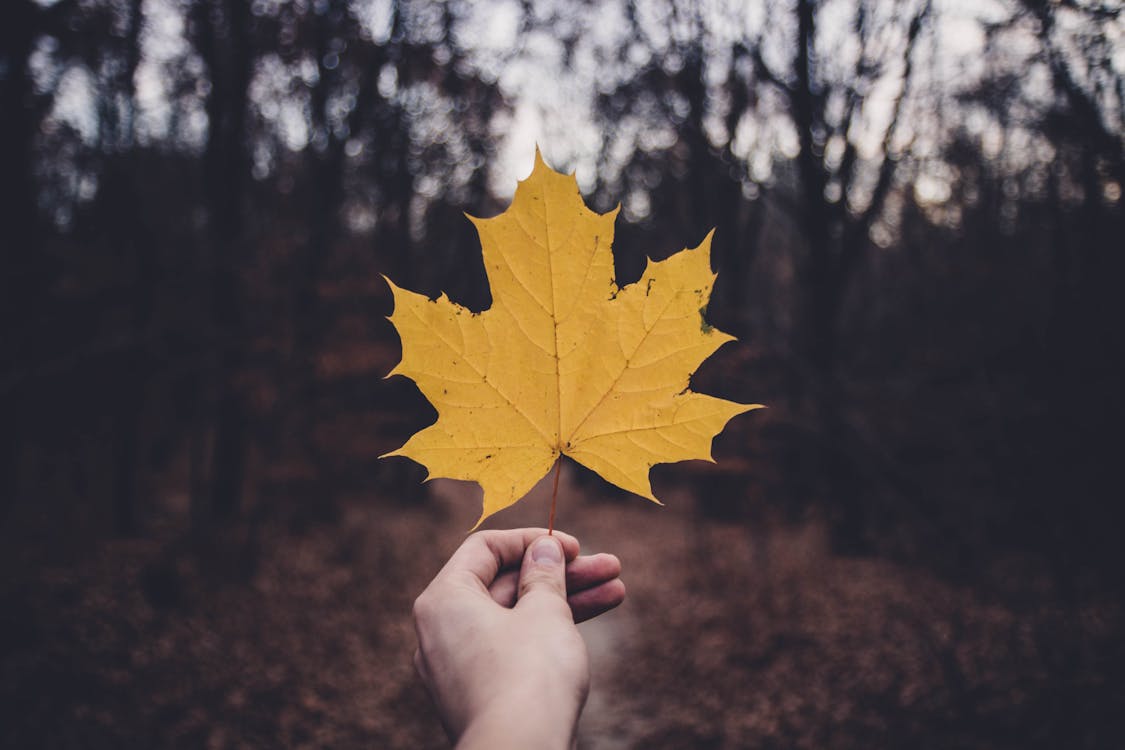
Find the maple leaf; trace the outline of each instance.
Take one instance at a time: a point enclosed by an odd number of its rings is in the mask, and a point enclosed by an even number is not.
[[[562,455],[569,456],[617,486],[659,503],[650,486],[649,471],[653,465],[692,459],[711,460],[711,442],[732,416],[757,408],[690,391],[689,377],[708,356],[733,337],[707,325],[703,317],[716,276],[710,269],[711,231],[697,248],[682,251],[661,262],[649,261],[640,281],[619,289],[614,279],[611,245],[617,209],[600,215],[585,206],[574,177],[551,170],[537,151],[532,175],[519,183],[510,209],[492,219],[469,218],[477,228],[493,300],[491,307],[478,313],[451,302],[444,293],[437,300],[400,288],[388,279],[395,300],[391,320],[402,341],[402,361],[388,374],[409,376],[438,411],[438,419],[387,456],[406,456],[428,467],[429,476],[477,481],[484,490],[482,514],[477,523],[520,500]]]

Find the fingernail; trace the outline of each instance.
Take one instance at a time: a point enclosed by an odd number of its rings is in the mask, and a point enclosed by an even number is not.
[[[563,555],[561,545],[558,541],[549,536],[547,537],[542,537],[534,543],[531,550],[531,554],[533,562],[546,564],[560,564],[563,560]]]

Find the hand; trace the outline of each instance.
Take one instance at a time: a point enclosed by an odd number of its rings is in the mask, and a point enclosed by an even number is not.
[[[432,696],[448,733],[463,747],[569,747],[590,684],[586,647],[574,623],[610,610],[624,600],[624,584],[619,580],[620,562],[613,555],[578,556],[579,544],[574,537],[558,532],[549,537],[543,528],[477,532],[466,540],[415,602],[414,615],[419,644],[414,663]]]

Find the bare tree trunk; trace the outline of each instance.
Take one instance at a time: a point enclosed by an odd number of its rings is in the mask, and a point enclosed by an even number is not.
[[[0,357],[6,363],[0,373],[25,357],[29,339],[28,319],[34,319],[43,291],[39,227],[33,164],[36,124],[32,98],[33,92],[28,60],[35,39],[37,7],[29,0],[9,0],[0,9],[0,88],[0,223],[4,235],[0,245],[0,333]],[[17,455],[20,426],[15,399],[6,404],[7,395],[0,395],[0,436],[0,512],[11,502],[16,491]]]
[[[104,212],[110,222],[108,238],[117,251],[128,254],[134,273],[126,295],[128,309],[128,345],[123,353],[113,408],[114,455],[113,512],[115,532],[131,537],[140,531],[138,483],[141,472],[142,420],[151,369],[148,335],[152,313],[152,297],[155,280],[155,267],[151,245],[138,211],[139,198],[131,166],[114,161],[107,170],[104,185]]]
[[[306,150],[307,200],[307,238],[297,249],[293,270],[292,324],[293,340],[283,408],[284,437],[293,436],[304,458],[310,462],[317,482],[324,476],[323,457],[314,436],[314,423],[318,393],[316,367],[320,344],[327,326],[327,314],[318,291],[326,260],[338,235],[338,210],[343,198],[346,137],[333,132],[328,100],[339,85],[344,66],[341,60],[330,66],[325,63],[330,55],[339,55],[333,43],[348,37],[345,27],[348,11],[343,1],[331,0],[323,12],[311,17],[318,67],[318,79],[311,91],[310,117],[314,142],[324,143],[323,147],[310,146]],[[367,63],[363,69],[359,99],[349,118],[349,131],[356,132],[361,106],[367,106],[374,87],[372,72],[379,70],[379,65]]]
[[[802,193],[801,200],[807,247],[803,262],[798,264],[799,306],[797,313],[796,347],[802,371],[796,391],[791,391],[799,408],[808,409],[820,425],[821,434],[805,469],[820,477],[829,495],[828,506],[834,509],[833,530],[836,549],[845,553],[861,551],[868,516],[855,472],[844,448],[850,438],[840,408],[841,399],[837,368],[838,328],[845,282],[837,236],[843,233],[846,210],[842,205],[832,205],[826,195],[829,175],[823,160],[824,139],[828,136],[821,93],[816,89],[813,52],[816,34],[816,0],[797,0],[797,48],[795,54],[796,87],[792,95],[793,113],[799,137],[798,169]]]
[[[823,150],[823,122],[820,97],[814,87],[812,50],[815,40],[815,0],[799,0],[797,4],[797,43],[795,57],[796,89],[793,94],[793,113],[798,132],[800,149],[798,163],[807,246],[806,255],[798,269],[801,281],[800,306],[797,312],[797,349],[819,384],[830,381],[833,375],[835,351],[836,278],[830,231],[832,213],[825,197],[827,178],[819,153]]]
[[[114,524],[118,534],[130,536],[139,532],[138,483],[140,472],[141,425],[150,370],[147,337],[152,308],[152,287],[155,282],[152,249],[144,228],[143,212],[138,211],[139,196],[137,191],[134,160],[109,156],[108,176],[103,190],[107,193],[105,214],[109,220],[108,234],[116,251],[128,254],[134,273],[127,298],[130,309],[128,338],[132,343],[125,355],[114,414],[115,450],[113,494]],[[125,102],[124,121],[116,120],[112,136],[121,146],[132,147],[135,139],[135,75],[140,59],[141,0],[131,0],[124,42],[125,63],[107,96],[123,95]]]
[[[38,236],[32,159],[36,125],[33,117],[31,80],[28,61],[35,38],[35,6],[28,0],[11,0],[0,13],[0,68],[5,72],[0,78],[0,156],[0,223],[4,228],[3,257],[4,273],[0,275],[0,324],[5,326],[5,348],[11,342],[6,338],[14,332],[15,313],[22,312],[21,305],[28,290],[24,283],[35,259]]]
[[[247,94],[252,66],[248,4],[239,0],[202,0],[197,18],[200,25],[199,49],[208,67],[212,87],[206,105],[209,129],[204,159],[205,182],[213,243],[211,305],[209,338],[216,344],[213,370],[215,417],[210,470],[210,514],[216,518],[229,518],[239,511],[245,471],[248,411],[245,398],[236,382],[244,361],[245,338],[240,270],[243,257],[243,207],[248,160],[246,140]]]

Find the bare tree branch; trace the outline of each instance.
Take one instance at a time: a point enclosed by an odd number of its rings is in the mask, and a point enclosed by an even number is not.
[[[927,0],[911,21],[903,54],[903,69],[902,84],[894,103],[891,116],[883,136],[881,149],[882,161],[874,190],[867,206],[857,219],[848,227],[839,260],[841,274],[847,274],[854,265],[866,244],[867,236],[874,221],[882,212],[892,185],[897,166],[897,157],[891,152],[900,129],[902,108],[912,88],[913,74],[913,50],[924,23],[932,8],[932,2]]]
[[[765,61],[761,53],[760,43],[756,43],[749,48],[750,57],[753,63],[755,74],[757,78],[770,84],[782,92],[791,100],[795,94],[794,88],[780,76],[775,73]]]

